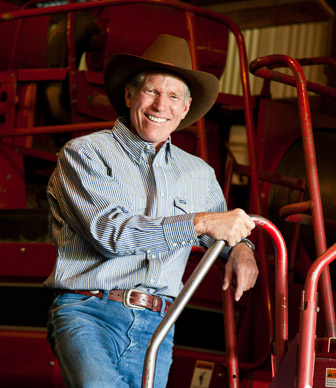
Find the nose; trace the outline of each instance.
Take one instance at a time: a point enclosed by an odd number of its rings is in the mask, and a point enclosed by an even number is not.
[[[162,93],[160,93],[156,95],[153,102],[153,108],[157,111],[164,111],[166,104],[166,96]]]

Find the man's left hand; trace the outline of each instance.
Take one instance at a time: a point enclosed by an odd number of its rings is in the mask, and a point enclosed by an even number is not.
[[[259,271],[255,260],[253,251],[244,243],[238,243],[232,250],[230,254],[229,259],[225,267],[225,274],[223,284],[223,291],[227,290],[232,284],[233,280],[234,273],[236,278],[235,281],[236,283],[234,293],[235,300],[239,301],[244,292],[250,289],[255,285],[258,275]]]

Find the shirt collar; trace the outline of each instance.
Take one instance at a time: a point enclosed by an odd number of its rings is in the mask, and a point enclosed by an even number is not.
[[[114,125],[113,132],[114,136],[119,143],[123,146],[131,157],[138,163],[140,163],[141,159],[144,158],[145,153],[150,149],[154,150],[154,146],[150,142],[146,142],[137,135],[130,130],[127,125],[127,121],[126,117],[121,117],[116,120]],[[171,138],[169,137],[165,143],[162,146],[159,152],[164,151],[167,159],[172,158]]]

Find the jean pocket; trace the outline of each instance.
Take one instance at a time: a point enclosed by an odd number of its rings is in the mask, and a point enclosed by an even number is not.
[[[80,294],[66,293],[62,293],[57,296],[54,301],[52,307],[54,309],[62,308],[63,307],[81,305],[87,304],[97,299],[94,295],[90,296]]]

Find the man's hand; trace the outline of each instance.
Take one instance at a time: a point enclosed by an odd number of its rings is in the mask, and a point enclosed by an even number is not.
[[[255,286],[256,281],[258,276],[259,271],[257,267],[253,252],[246,244],[240,243],[235,246],[232,250],[230,254],[229,259],[225,267],[225,274],[223,284],[223,290],[227,290],[232,284],[233,280],[233,276],[235,273],[235,289],[234,294],[236,301],[239,301],[244,292]]]
[[[255,224],[251,218],[241,209],[238,208],[230,211],[219,213],[199,213],[194,216],[194,224],[196,235],[206,234],[216,240],[225,240],[229,246],[234,246],[243,238],[245,238],[250,235],[251,231],[255,226]]]

